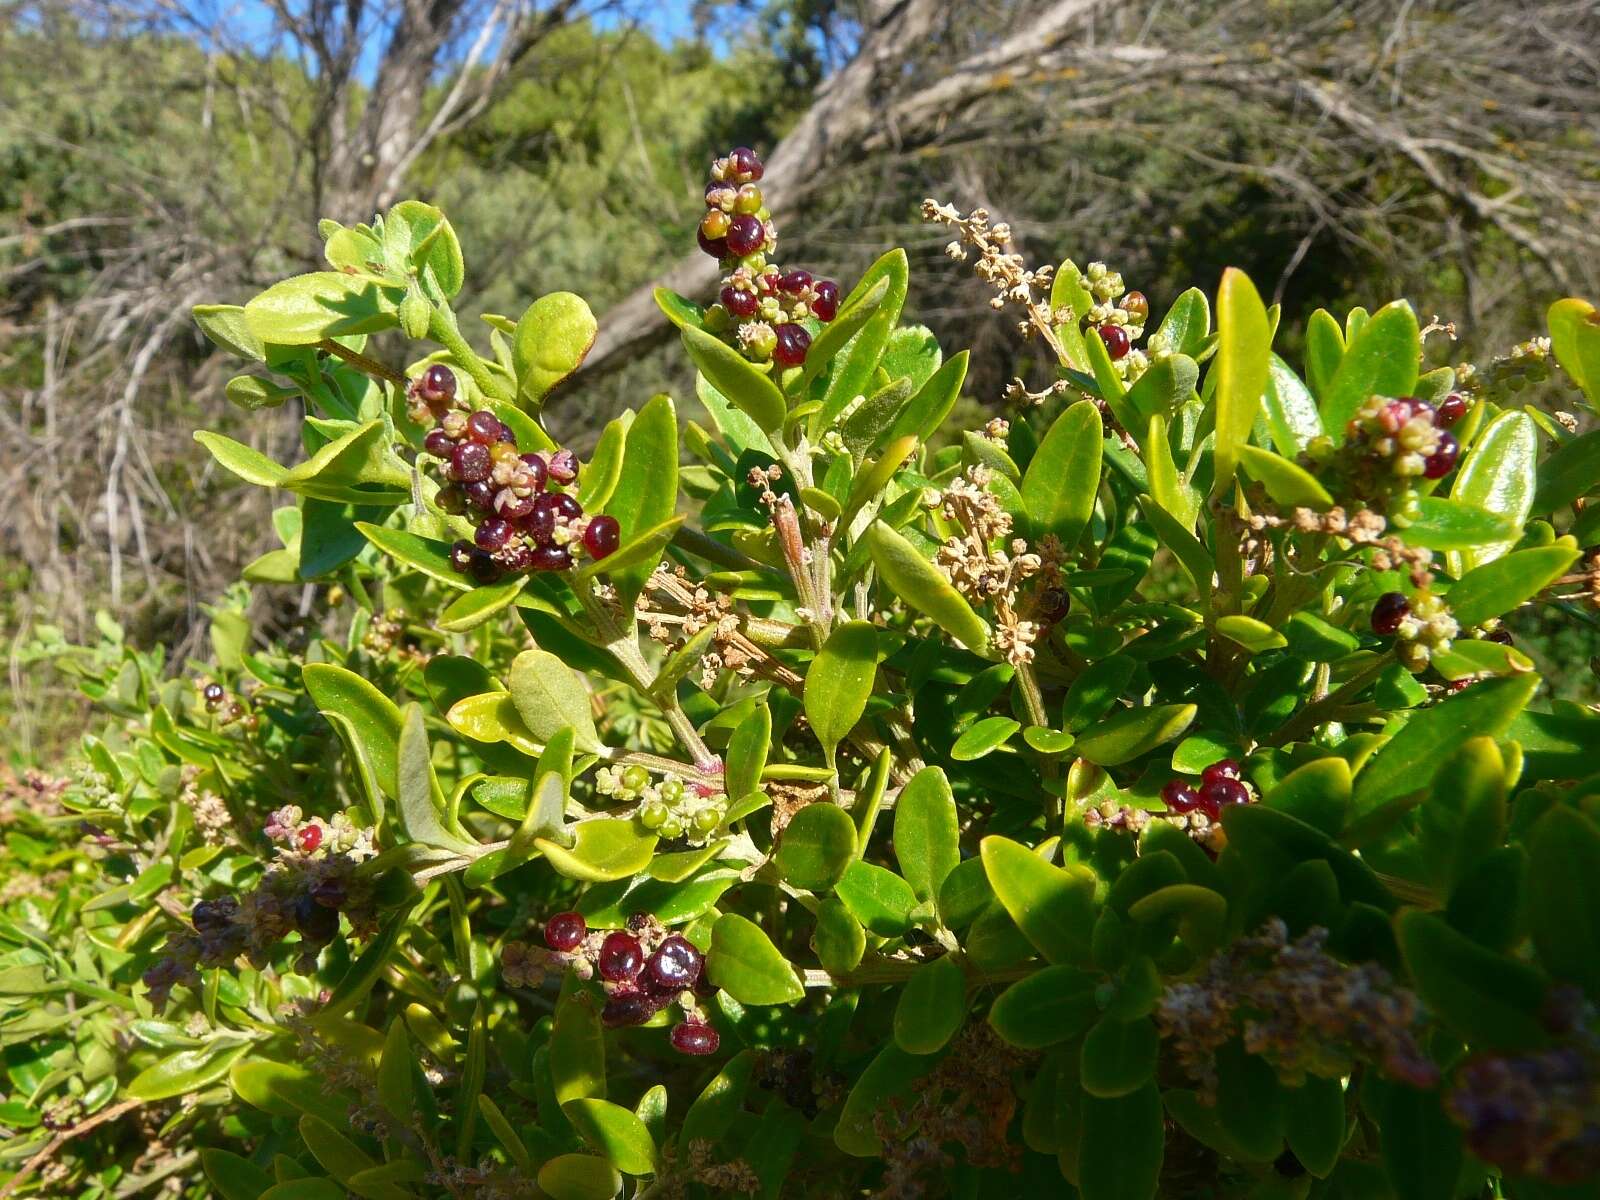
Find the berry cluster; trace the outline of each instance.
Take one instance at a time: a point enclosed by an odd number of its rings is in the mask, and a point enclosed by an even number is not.
[[[721,789],[711,784],[687,783],[670,775],[655,784],[644,767],[635,764],[622,769],[602,768],[596,773],[595,788],[600,794],[637,804],[639,821],[648,829],[667,839],[685,838],[693,845],[703,845],[725,822],[729,799]]]
[[[1337,494],[1363,500],[1376,511],[1403,520],[1413,515],[1417,505],[1417,480],[1440,481],[1454,469],[1460,454],[1460,442],[1447,430],[1463,417],[1470,406],[1461,393],[1452,392],[1438,405],[1413,397],[1391,398],[1372,395],[1347,424],[1345,445],[1337,449],[1327,437],[1313,439],[1306,452],[1312,467],[1320,477],[1334,476]]]
[[[213,680],[204,680],[199,684],[202,701],[207,712],[215,714],[219,725],[224,726],[239,723],[243,729],[252,730],[258,728],[259,718],[248,711],[240,697],[230,697],[223,685]]]
[[[732,332],[739,349],[754,362],[772,361],[782,369],[804,364],[813,336],[804,322],[810,319],[826,325],[837,315],[839,300],[838,284],[800,269],[784,270],[768,261],[777,245],[777,234],[758,184],[765,170],[754,151],[741,146],[713,163],[705,192],[706,212],[697,231],[701,250],[719,260],[725,271],[718,299],[705,314],[705,328],[716,333]]]
[[[1458,387],[1473,400],[1480,399],[1505,407],[1512,401],[1516,394],[1549,378],[1550,372],[1551,343],[1549,337],[1536,337],[1513,347],[1509,353],[1496,357],[1482,369],[1472,364],[1461,364],[1455,368]]]
[[[621,527],[614,516],[587,516],[574,495],[563,489],[577,482],[580,464],[571,450],[521,453],[513,431],[488,410],[468,411],[457,403],[457,383],[452,370],[435,363],[414,381],[409,391],[414,415],[430,415],[438,421],[425,437],[424,450],[442,463],[446,480],[436,499],[446,513],[469,516],[475,523],[473,541],[456,541],[449,556],[453,568],[485,584],[509,574],[570,569],[583,553],[600,560],[618,549]]]
[[[1420,673],[1428,668],[1433,653],[1448,650],[1459,631],[1458,624],[1442,600],[1425,589],[1411,599],[1398,592],[1384,593],[1374,604],[1370,617],[1371,629],[1380,636],[1396,638],[1396,655],[1411,672]]]
[[[1169,812],[1184,815],[1198,811],[1204,813],[1211,822],[1219,821],[1224,807],[1237,804],[1249,804],[1254,798],[1251,788],[1243,779],[1241,766],[1236,760],[1224,758],[1204,768],[1198,789],[1182,778],[1172,778],[1161,788],[1161,797]]]
[[[580,975],[599,978],[607,996],[601,1015],[604,1025],[615,1028],[641,1025],[659,1011],[676,1002],[683,1010],[686,1018],[672,1029],[668,1038],[675,1049],[687,1055],[703,1056],[717,1052],[721,1037],[697,1010],[696,997],[703,989],[704,955],[683,935],[667,932],[653,917],[638,912],[629,918],[627,929],[591,933],[581,913],[563,912],[550,917],[545,926],[545,940],[550,949],[576,965],[581,964]]]
[[[1146,352],[1134,349],[1134,345],[1144,334],[1149,315],[1149,301],[1141,291],[1127,290],[1121,274],[1111,270],[1102,262],[1091,262],[1083,276],[1083,283],[1094,301],[1087,313],[1076,314],[1085,333],[1092,327],[1097,332],[1118,372],[1130,381],[1138,378],[1148,368],[1149,356]],[[1153,343],[1151,353],[1158,349]]]

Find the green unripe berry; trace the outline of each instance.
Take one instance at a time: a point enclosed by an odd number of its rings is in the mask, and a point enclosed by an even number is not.
[[[642,824],[648,829],[659,830],[669,818],[670,812],[666,805],[657,801],[644,804],[639,811],[639,817]]]
[[[668,804],[674,804],[683,798],[684,786],[680,780],[673,778],[668,778],[661,783],[659,790],[662,797]]]
[[[708,807],[702,809],[695,813],[692,822],[694,830],[701,834],[708,834],[715,831],[721,823],[722,815],[717,809]]]
[[[649,774],[643,767],[636,765],[627,767],[622,774],[621,783],[626,790],[637,792],[649,785]]]
[[[741,214],[758,214],[763,206],[763,197],[760,189],[755,184],[747,183],[739,187],[735,202],[735,212]]]
[[[674,839],[682,836],[684,831],[682,822],[678,817],[669,815],[660,827],[658,831],[663,838]]]

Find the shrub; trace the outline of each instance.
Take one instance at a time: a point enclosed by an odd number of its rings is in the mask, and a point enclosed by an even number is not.
[[[901,317],[909,285],[904,252],[886,253],[849,292],[779,261],[756,156],[743,149],[715,162],[698,238],[726,275],[712,307],[660,294],[693,364],[706,428],[659,395],[609,424],[585,455],[553,443],[539,415],[597,335],[584,301],[558,292],[489,325],[487,358],[469,346],[450,304],[465,282],[460,246],[439,210],[406,201],[365,227],[324,226],[329,268],[195,315],[210,338],[256,365],[227,388],[246,407],[304,402],[306,460],[288,467],[214,433],[195,436],[233,474],[294,496],[249,582],[325,585],[330,621],[301,647],[257,646],[237,606],[217,612],[213,662],[164,680],[161,661],[118,644],[78,660],[86,691],[115,715],[70,784],[19,783],[0,990],[21,1002],[5,1020],[9,1186],[116,1196],[170,1174],[188,1194],[227,1197],[935,1195],[1442,1197],[1590,1195],[1600,1164],[1600,831],[1591,758],[1600,716],[1559,699],[1531,706],[1541,682],[1500,622],[1525,605],[1566,613],[1595,603],[1600,438],[1523,390],[1554,375],[1600,401],[1600,319],[1576,299],[1552,307],[1549,335],[1490,365],[1424,368],[1424,334],[1408,304],[1310,318],[1302,373],[1270,351],[1278,316],[1242,273],[1178,297],[1161,320],[1104,264],[1031,270],[983,213],[925,207],[1058,369],[1043,389],[1012,384],[1013,419],[948,431],[967,363]],[[395,372],[370,343],[391,332],[436,345]]]

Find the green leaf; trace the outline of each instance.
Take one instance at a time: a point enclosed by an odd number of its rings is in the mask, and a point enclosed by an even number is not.
[[[696,1098],[685,1115],[679,1138],[680,1145],[689,1145],[696,1141],[717,1142],[728,1132],[738,1117],[757,1062],[755,1053],[746,1049],[730,1060]]]
[[[411,474],[394,452],[386,423],[380,418],[353,429],[318,449],[310,458],[287,471],[277,485],[300,494],[336,502],[355,501],[396,503],[409,497]]]
[[[1537,485],[1536,467],[1538,447],[1537,429],[1528,414],[1514,411],[1499,414],[1477,437],[1461,464],[1451,491],[1451,499],[1475,506],[1504,520],[1511,530],[1499,542],[1463,547],[1462,562],[1468,569],[1504,555],[1511,547],[1531,511]]]
[[[207,1178],[217,1190],[221,1200],[256,1200],[273,1185],[272,1177],[252,1163],[236,1154],[222,1149],[203,1149],[200,1153],[201,1163]]]
[[[806,672],[803,699],[806,717],[831,764],[837,746],[861,719],[875,682],[877,663],[877,636],[875,628],[867,621],[849,621],[834,629]]]
[[[913,436],[920,442],[927,442],[944,423],[959,397],[969,364],[969,351],[963,350],[954,355],[937,369],[903,407],[888,431],[878,440],[886,444],[907,436]]]
[[[604,1099],[607,1094],[605,1036],[598,1012],[581,993],[573,992],[562,998],[557,1005],[548,1045],[548,1063],[551,1083],[557,1102],[564,1105],[575,1100],[590,1098]]]
[[[1321,426],[1336,443],[1344,442],[1346,426],[1370,396],[1405,397],[1412,396],[1419,373],[1421,342],[1417,317],[1407,302],[1397,300],[1376,312],[1350,341],[1321,400]]]
[[[949,783],[942,769],[935,767],[923,767],[902,788],[895,807],[893,844],[903,877],[910,885],[917,899],[924,901],[937,897],[945,880],[960,861],[959,824],[956,807]]]
[[[672,400],[666,395],[656,395],[637,413],[626,435],[620,479],[606,508],[619,522],[624,546],[660,526],[673,516],[678,497],[678,455],[676,413]],[[607,567],[624,605],[630,608],[656,563],[652,560],[640,562],[624,570]]]
[[[1343,329],[1327,310],[1319,308],[1313,312],[1307,323],[1306,338],[1306,378],[1312,393],[1319,401],[1325,401],[1345,351],[1345,338]]]
[[[1547,319],[1553,351],[1558,362],[1596,408],[1600,410],[1600,317],[1593,304],[1575,297],[1556,301],[1549,310]]]
[[[890,870],[857,859],[850,864],[835,886],[835,893],[857,920],[869,931],[881,937],[899,936],[910,928],[912,911],[917,906],[917,898],[909,883]]]
[[[847,406],[867,390],[873,374],[886,349],[895,318],[886,309],[890,302],[891,279],[879,278],[864,291],[858,287],[852,298],[841,305],[835,320],[819,332],[808,353],[796,391],[803,394],[824,370],[832,368],[826,393],[809,426],[815,437],[832,427]]]
[[[588,1154],[563,1154],[550,1159],[541,1166],[537,1178],[538,1188],[554,1200],[610,1200],[621,1191],[622,1178],[606,1159]]]
[[[1200,288],[1191,287],[1178,297],[1162,320],[1156,332],[1170,351],[1197,358],[1210,333],[1210,311],[1208,298]]]
[[[931,1055],[942,1049],[962,1026],[967,1016],[966,977],[961,965],[951,955],[944,955],[918,968],[907,982],[897,1003],[893,1025],[894,1042],[899,1048],[914,1055]]]
[[[836,975],[846,975],[860,964],[866,948],[866,936],[863,927],[842,901],[835,896],[822,901],[817,910],[813,946],[824,969]]]
[[[1080,1077],[1083,1088],[1091,1097],[1112,1098],[1127,1095],[1154,1079],[1161,1039],[1153,1021],[1147,1017],[1129,1021],[1116,1020],[1107,1015],[1089,1030],[1082,1047]]]
[[[1103,434],[1100,414],[1092,403],[1080,402],[1067,406],[1054,422],[1035,453],[1022,482],[1021,495],[1033,542],[1053,533],[1068,553],[1075,547],[1092,514],[1101,481]]]
[[[1084,1097],[1082,1108],[1082,1126],[1079,1144],[1079,1192],[1083,1200],[1154,1200],[1158,1187],[1165,1144],[1164,1115],[1159,1092],[1153,1080],[1134,1092],[1116,1098]]]
[[[772,1005],[793,1003],[803,998],[805,989],[794,969],[757,925],[737,914],[725,912],[712,928],[712,944],[706,960],[707,975],[712,984],[725,990],[736,1000],[745,1005]]]
[[[1319,1179],[1327,1177],[1337,1164],[1346,1137],[1346,1119],[1344,1090],[1339,1079],[1308,1075],[1299,1086],[1286,1089],[1284,1097],[1285,1134],[1289,1147],[1309,1173]]]
[[[1503,544],[1509,546],[1519,533],[1519,526],[1506,517],[1488,511],[1474,504],[1433,496],[1422,496],[1419,501],[1419,514],[1407,525],[1396,530],[1406,544],[1437,550],[1474,550],[1487,544]]]
[[[531,408],[539,407],[551,391],[576,371],[592,348],[599,326],[588,305],[581,297],[569,292],[556,292],[540,297],[526,311],[518,323],[512,341],[512,362],[517,381],[519,402]]]
[[[1198,710],[1195,704],[1169,704],[1124,709],[1077,734],[1076,750],[1080,756],[1099,766],[1114,766],[1136,758],[1183,733],[1192,723]]]
[[[203,334],[216,345],[239,357],[261,362],[267,360],[264,344],[250,329],[242,305],[195,305],[191,310],[191,315]]]
[[[1530,838],[1529,905],[1534,940],[1541,961],[1554,975],[1580,983],[1591,995],[1600,994],[1600,831],[1592,820],[1573,809],[1557,805],[1537,821]]]
[[[177,1051],[135,1076],[127,1085],[126,1092],[130,1098],[147,1102],[166,1099],[198,1091],[222,1078],[250,1047],[248,1043],[216,1043],[201,1048]]]
[[[385,1110],[399,1122],[410,1122],[414,1103],[413,1052],[404,1021],[397,1016],[391,1020],[378,1066],[377,1081],[379,1099]]]
[[[1198,365],[1192,358],[1182,354],[1174,354],[1154,361],[1127,392],[1126,403],[1141,419],[1147,421],[1152,417],[1167,418],[1194,394],[1199,375]]]
[[[689,327],[698,328],[702,325],[705,311],[702,307],[668,288],[658,287],[653,290],[653,297],[660,309],[672,324],[681,329]]]
[[[1317,405],[1306,385],[1278,355],[1272,354],[1270,361],[1269,377],[1264,397],[1265,414],[1274,447],[1285,459],[1291,459],[1306,447],[1311,440],[1324,432]]]
[[[1424,1090],[1402,1085],[1390,1085],[1382,1095],[1380,1125],[1384,1167],[1397,1200],[1451,1200],[1458,1195],[1457,1185],[1463,1161],[1462,1132],[1444,1112],[1439,1089]]]
[[[1024,846],[1001,836],[990,835],[980,842],[980,853],[990,885],[1018,928],[1050,963],[1087,963],[1095,917],[1094,877],[1086,871],[1061,869],[1049,863]]]
[[[1218,350],[1213,370],[1217,372],[1215,403],[1214,480],[1211,494],[1220,496],[1233,480],[1240,447],[1249,439],[1269,376],[1271,332],[1264,304],[1248,276],[1234,268],[1227,268],[1218,291]]]
[[[577,499],[584,512],[591,513],[604,511],[621,478],[627,427],[622,418],[607,422],[589,459],[584,465],[578,488]]]
[[[1516,551],[1473,568],[1451,586],[1447,599],[1452,615],[1463,628],[1470,628],[1515,609],[1561,577],[1576,560],[1580,551],[1569,536],[1551,545]]]
[[[974,761],[986,756],[1005,744],[1022,726],[1013,718],[996,715],[978,720],[958,737],[950,752],[951,759],[959,762]]]
[[[1219,617],[1215,623],[1216,632],[1248,650],[1253,655],[1287,646],[1287,638],[1277,630],[1255,618],[1238,614]]]
[[[772,721],[769,708],[764,702],[757,705],[749,717],[738,725],[730,735],[725,758],[724,784],[727,796],[734,798],[742,798],[756,791],[768,757],[772,733]]]
[[[1275,503],[1287,507],[1306,507],[1321,512],[1333,506],[1333,498],[1316,478],[1303,468],[1289,459],[1251,445],[1240,446],[1240,463],[1248,474],[1262,484]]]
[[[776,857],[778,869],[786,881],[794,887],[817,893],[825,892],[835,885],[855,856],[857,841],[856,828],[848,813],[837,805],[824,800],[806,806],[796,813],[782,833]]]
[[[328,1179],[319,1176],[286,1180],[279,1183],[260,1194],[258,1200],[347,1200],[348,1194],[344,1187]]]
[[[412,702],[404,709],[398,747],[398,802],[401,824],[410,840],[469,855],[477,852],[478,846],[445,829],[439,809],[439,788],[432,768],[429,745],[420,705]]]
[[[575,841],[570,848],[543,838],[535,838],[534,845],[555,870],[569,878],[592,882],[607,882],[629,877],[643,870],[649,863],[657,842],[656,835],[647,833],[630,818],[592,818],[574,825]]]
[[[261,342],[279,345],[313,345],[326,338],[376,332],[396,326],[395,311],[404,294],[404,288],[381,287],[371,279],[337,272],[314,272],[285,279],[252,298],[244,307],[244,321],[251,334]]]
[[[254,449],[219,434],[199,429],[193,434],[194,439],[207,449],[219,464],[239,478],[259,486],[279,487],[289,470]]]
[[[1032,972],[1008,987],[992,1004],[987,1020],[996,1033],[1009,1044],[1025,1050],[1041,1049],[1074,1039],[1090,1028],[1100,1017],[1099,993],[1104,978],[1097,973],[1070,966],[1051,966]]]
[[[1552,514],[1600,487],[1600,430],[1592,430],[1561,445],[1537,467],[1538,488],[1531,506],[1531,511]]]
[[[389,917],[378,937],[374,938],[350,967],[320,1011],[320,1016],[336,1017],[352,1009],[372,988],[394,952],[405,929],[412,905],[406,902]]]
[[[910,1091],[916,1080],[932,1068],[937,1060],[929,1056],[909,1054],[891,1042],[882,1048],[858,1078],[843,1106],[833,1132],[834,1142],[841,1151],[855,1157],[872,1158],[882,1153],[882,1142],[877,1130],[876,1118],[892,1101]]]
[[[1370,760],[1357,777],[1352,811],[1355,818],[1367,817],[1392,802],[1426,788],[1439,766],[1469,740],[1482,735],[1499,736],[1531,698],[1540,681],[1536,674],[1487,680],[1443,702],[1414,714],[1404,727]]]
[[[948,579],[904,537],[879,520],[871,526],[865,536],[880,576],[892,593],[928,616],[969,649],[981,655],[988,651],[989,627],[950,583]]]
[[[502,583],[474,588],[457,596],[439,614],[437,624],[440,629],[450,632],[466,632],[484,623],[514,603],[529,579],[524,574]]]
[[[691,359],[710,384],[736,407],[750,417],[763,432],[771,434],[781,428],[787,414],[787,407],[781,392],[771,378],[718,338],[693,327],[683,327],[682,341]]]
[[[594,721],[591,695],[579,675],[553,654],[537,648],[523,651],[513,662],[509,680],[511,696],[519,716],[537,741],[546,744],[560,729],[573,729],[575,748],[591,754],[603,748]]]
[[[1455,930],[1438,916],[1411,909],[1400,916],[1396,929],[1401,952],[1419,995],[1437,1017],[1469,1041],[1483,1047],[1522,1049],[1544,1044],[1548,1037],[1539,1019],[1546,986],[1543,976],[1530,966],[1486,948]]]
[[[603,1099],[586,1098],[573,1100],[563,1104],[562,1111],[583,1139],[622,1173],[637,1176],[654,1174],[656,1150],[650,1133],[638,1116],[626,1108]]]
[[[1184,524],[1149,495],[1139,497],[1140,508],[1162,542],[1189,574],[1202,598],[1210,595],[1215,568],[1210,553]]]
[[[684,522],[684,516],[676,515],[626,540],[611,554],[603,559],[590,559],[575,572],[571,580],[574,586],[581,586],[602,574],[610,576],[614,581],[620,578],[641,584],[661,561],[663,552]]]
[[[353,738],[372,769],[377,783],[389,797],[398,798],[398,748],[402,722],[399,708],[363,678],[344,668],[327,663],[309,663],[302,668],[302,680],[313,702],[325,714],[342,718],[334,725],[341,733]]]

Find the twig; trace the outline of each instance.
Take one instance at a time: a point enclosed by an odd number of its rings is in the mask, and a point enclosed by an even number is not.
[[[33,1173],[46,1163],[61,1147],[74,1138],[142,1106],[146,1101],[131,1098],[107,1109],[68,1129],[60,1131],[39,1151],[30,1158],[16,1174],[0,1186],[0,1200],[13,1195]]]

